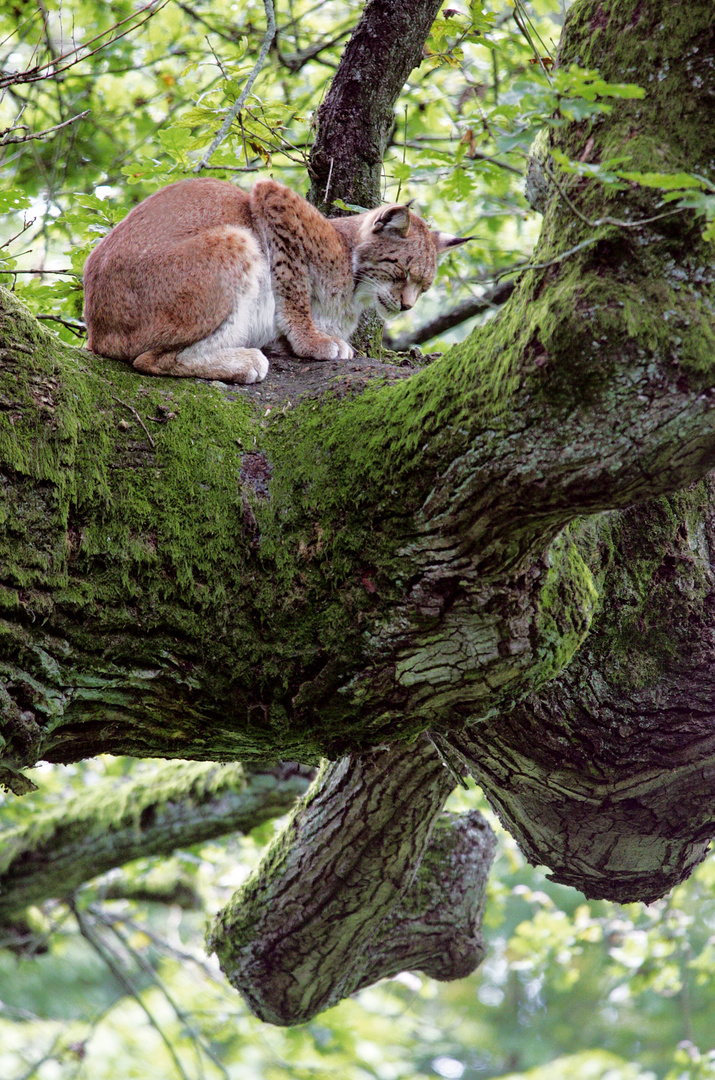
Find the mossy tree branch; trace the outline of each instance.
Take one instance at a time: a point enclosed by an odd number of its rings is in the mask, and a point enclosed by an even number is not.
[[[0,832],[0,919],[6,919],[26,907],[51,898],[64,898],[89,879],[137,858],[171,854],[178,845],[187,846],[235,832],[246,833],[266,821],[289,811],[310,784],[314,770],[290,762],[272,766],[254,766],[177,763],[155,767],[150,777],[142,776],[122,782],[110,781],[97,785],[71,802],[39,813],[29,824]]]
[[[5,299],[0,358],[2,505],[2,761],[6,783],[20,786],[19,771],[39,758],[66,762],[101,751],[225,760],[275,755],[307,762],[351,753],[353,782],[376,805],[391,788],[391,770],[420,764],[419,734],[431,730],[461,753],[532,858],[552,864],[560,878],[593,894],[652,898],[688,872],[704,851],[712,792],[710,713],[685,692],[692,680],[709,695],[709,510],[674,495],[715,466],[715,273],[699,220],[687,213],[624,229],[611,221],[653,219],[659,208],[651,189],[613,190],[566,176],[547,204],[536,262],[551,265],[527,272],[494,322],[424,371],[356,393],[352,370],[325,370],[325,394],[281,401],[277,379],[245,392],[140,378],[126,368],[59,347]],[[638,81],[649,90],[643,101],[618,101],[610,115],[558,129],[559,146],[577,160],[588,147],[594,161],[629,155],[632,169],[713,174],[715,130],[702,122],[715,94],[715,32],[710,5],[675,6],[659,0],[578,0],[569,10],[561,53],[615,81]],[[358,922],[362,939],[376,933],[412,877],[443,798],[428,797],[437,755],[413,794],[422,816],[393,815],[350,868],[373,922]],[[337,932],[335,968],[316,972],[317,925],[303,936],[299,918],[282,947],[288,971],[310,973],[290,1001],[283,985],[273,986],[287,1016],[303,1016],[346,986],[344,938]],[[298,830],[282,841],[280,866],[269,861],[263,876],[280,920],[281,869],[314,857]],[[350,809],[346,788],[317,786],[311,797],[323,821],[344,821]],[[237,970],[246,941],[229,920],[214,944]],[[388,743],[396,760],[362,784],[366,764]],[[652,529],[668,495],[676,528]],[[314,919],[308,877],[304,893],[286,893]],[[619,613],[630,606],[640,614],[627,634]],[[703,576],[689,578],[688,546]],[[328,768],[320,785],[339,774],[345,763]],[[254,939],[250,956],[271,955]],[[394,875],[393,853],[407,853]],[[693,605],[678,605],[687,585]],[[655,580],[662,605],[650,603]]]

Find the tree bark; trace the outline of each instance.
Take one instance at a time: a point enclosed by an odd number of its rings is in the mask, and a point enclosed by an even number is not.
[[[391,788],[391,769],[428,773],[412,790],[422,816],[396,815],[356,862],[346,835],[349,880],[359,882],[372,924],[359,920],[360,941],[372,941],[413,871],[440,810],[420,734],[429,731],[447,759],[469,766],[531,858],[591,895],[652,899],[691,871],[712,831],[711,488],[687,490],[715,466],[715,273],[700,221],[689,211],[665,219],[651,188],[619,190],[563,175],[547,204],[535,263],[551,265],[526,272],[500,315],[441,360],[408,378],[355,390],[366,369],[349,363],[322,396],[280,397],[278,380],[242,391],[142,378],[120,365],[61,347],[6,298],[0,328],[1,660],[5,686],[0,702],[3,781],[20,791],[22,769],[39,759],[69,762],[100,751],[222,760],[286,757],[308,763],[351,753],[353,784],[386,744],[394,756],[368,787],[373,805]],[[619,101],[608,116],[559,128],[557,144],[574,159],[630,157],[629,168],[713,175],[715,127],[703,123],[715,95],[715,13],[709,4],[672,5],[660,0],[577,0],[569,11],[559,58],[647,88],[645,99]],[[268,857],[260,887],[279,897],[281,868],[313,857],[298,831],[280,842],[281,861]],[[264,964],[268,946],[234,931],[233,915],[212,939],[232,970],[247,949]],[[305,983],[282,1015],[303,1016],[349,984],[338,963],[329,985]],[[315,974],[316,925],[302,939],[297,919],[289,970]],[[345,821],[351,804],[340,786],[313,791],[323,821]],[[289,904],[311,913],[313,882],[306,877]],[[392,854],[409,850],[396,876]],[[327,855],[339,866],[340,853],[331,839]],[[346,766],[328,768],[321,785]]]
[[[381,176],[384,156],[394,124],[394,106],[410,73],[421,62],[425,41],[441,6],[441,0],[369,0],[344,52],[338,71],[318,112],[316,136],[310,155],[309,170],[311,177],[310,201],[325,213],[344,212],[332,205],[337,198],[370,209],[382,202]]]
[[[395,124],[395,104],[411,72],[421,61],[426,39],[442,5],[440,0],[369,0],[345,50],[329,90],[317,113],[316,134],[308,165],[311,182],[308,198],[323,214],[340,216],[348,212],[335,204],[336,200],[368,209],[378,206],[383,201],[382,186],[383,159]],[[380,355],[384,323],[375,310],[364,312],[350,342],[360,355]]]
[[[421,883],[413,883],[442,806],[455,782],[428,739],[423,739],[409,755],[401,748],[376,752],[361,759],[349,757],[326,767],[259,868],[215,920],[208,939],[230,981],[241,991],[255,1015],[274,1024],[300,1024],[365,985],[414,965],[444,980],[467,975],[484,957],[480,930],[483,895],[494,846],[494,834],[479,814],[449,817],[431,847]]]

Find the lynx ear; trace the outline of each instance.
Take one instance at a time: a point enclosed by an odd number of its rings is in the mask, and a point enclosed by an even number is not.
[[[434,240],[436,250],[438,257],[442,255],[447,251],[459,246],[475,238],[476,237],[465,237],[463,238],[440,232],[433,231],[432,236]]]
[[[410,216],[408,206],[397,205],[388,207],[383,211],[375,221],[373,227],[373,232],[379,232],[383,231],[405,237],[407,236],[410,228]]]

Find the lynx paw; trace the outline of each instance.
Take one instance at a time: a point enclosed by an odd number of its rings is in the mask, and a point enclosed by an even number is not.
[[[199,343],[181,352],[175,357],[172,366],[161,373],[187,377],[193,377],[239,384],[250,384],[262,381],[268,372],[269,363],[262,351],[256,348],[240,348],[209,351]],[[134,367],[138,366],[137,360]]]
[[[227,381],[233,381],[237,383],[250,384],[263,381],[268,373],[269,363],[263,352],[257,349],[236,350],[236,354],[241,353],[240,369]]]
[[[346,342],[340,338],[321,335],[313,340],[302,355],[317,360],[351,359],[354,354],[352,347]]]

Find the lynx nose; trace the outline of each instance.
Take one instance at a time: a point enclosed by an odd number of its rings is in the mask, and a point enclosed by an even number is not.
[[[410,310],[414,305],[419,297],[421,290],[409,281],[402,289],[400,301],[400,306],[402,311]]]

